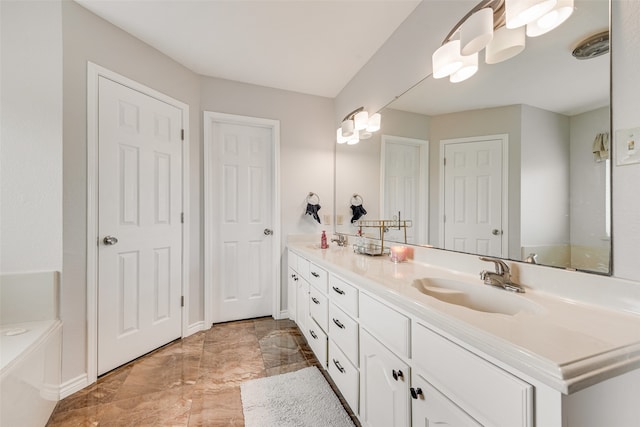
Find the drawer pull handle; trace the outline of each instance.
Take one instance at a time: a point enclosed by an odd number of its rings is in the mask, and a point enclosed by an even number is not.
[[[309,330],[310,334],[314,339],[318,339],[318,337],[313,330]]]
[[[316,272],[311,272],[312,276],[313,276],[317,278],[321,276]]]
[[[337,369],[342,373],[346,372],[345,371],[345,370],[341,365],[336,359],[333,359],[333,362]]]
[[[410,389],[411,397],[414,399],[418,399],[420,395],[421,396],[424,398],[424,396],[423,392],[421,388],[415,388],[415,390],[412,386]]]
[[[344,324],[343,324],[338,320],[334,318],[332,319],[335,325],[342,329],[346,329],[345,328]]]
[[[294,280],[295,281],[297,282],[299,279],[298,277],[295,277]]]
[[[394,379],[394,380],[398,381],[399,378],[404,379],[404,375],[402,371],[401,370],[395,371],[397,370],[392,370],[392,375]]]
[[[335,292],[341,295],[344,295],[345,293],[344,291],[339,288],[335,286],[332,287]]]
[[[314,303],[318,305],[320,304],[320,301],[314,297],[311,298]]]

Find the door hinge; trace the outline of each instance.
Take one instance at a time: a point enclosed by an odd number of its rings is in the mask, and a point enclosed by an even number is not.
[[[443,215],[443,222],[446,223],[446,215]]]
[[[184,223],[184,213],[181,213],[180,215],[180,219],[181,223]]]
[[[184,307],[184,296],[181,296],[181,307]]]
[[[181,129],[181,140],[184,141],[185,137],[185,133],[184,129]]]
[[[446,166],[446,158],[447,157],[443,158],[443,165]]]

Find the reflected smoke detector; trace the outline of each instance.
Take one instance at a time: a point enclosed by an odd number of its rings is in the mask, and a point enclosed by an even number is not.
[[[609,31],[605,31],[589,37],[580,42],[578,46],[572,51],[572,55],[579,60],[594,58],[609,52]]]

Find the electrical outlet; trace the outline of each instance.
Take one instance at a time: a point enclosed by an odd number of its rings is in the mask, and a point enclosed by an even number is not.
[[[616,130],[616,143],[615,147],[616,161],[616,165],[626,165],[640,163],[640,128],[633,128],[629,129]]]

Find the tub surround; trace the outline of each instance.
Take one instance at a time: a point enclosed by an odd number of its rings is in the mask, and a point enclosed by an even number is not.
[[[422,293],[411,284],[414,280],[429,277],[451,279],[484,286],[477,274],[484,269],[493,269],[493,265],[479,260],[477,256],[448,252],[426,248],[415,248],[415,260],[395,264],[386,257],[372,257],[354,254],[350,247],[331,246],[323,250],[302,237],[293,237],[289,242],[289,248],[321,266],[424,321],[450,339],[488,359],[508,366],[564,394],[570,394],[623,373],[640,368],[640,299],[630,286],[627,294],[620,293],[617,297],[608,296],[610,278],[549,268],[511,263],[514,281],[525,286],[526,293],[512,296],[522,299],[527,308],[513,315],[481,312],[457,305],[446,303]],[[488,287],[484,290],[500,298],[505,290]],[[603,296],[603,304],[594,304],[598,299],[598,284]],[[617,283],[617,288],[626,288],[624,284]],[[587,281],[586,291],[581,287]],[[577,298],[583,293],[584,299]]]
[[[60,395],[61,371],[61,346],[62,324],[58,316],[59,308],[59,272],[37,272],[35,273],[9,274],[0,276],[0,406],[0,424],[10,426],[37,426],[44,425],[55,407]]]

